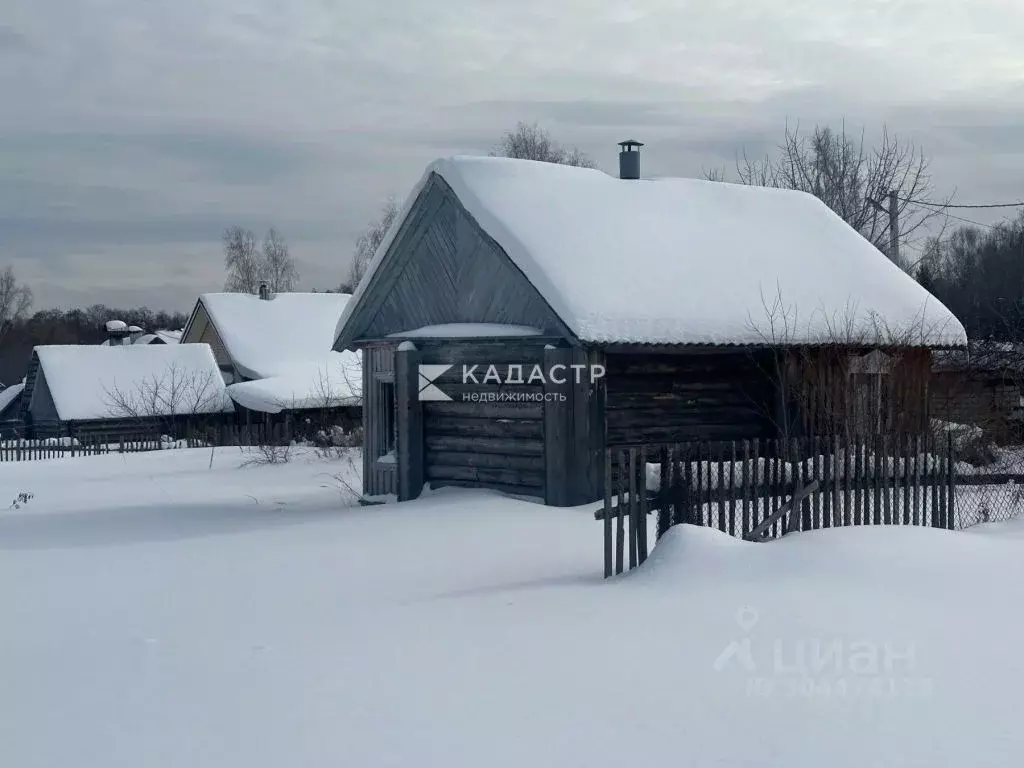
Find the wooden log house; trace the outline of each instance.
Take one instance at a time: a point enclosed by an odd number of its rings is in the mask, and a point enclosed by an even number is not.
[[[335,350],[363,349],[365,497],[417,498],[425,485],[488,487],[562,506],[590,503],[603,494],[603,453],[608,446],[761,437],[842,428],[860,430],[923,428],[927,421],[926,390],[931,348],[963,345],[965,331],[948,310],[816,198],[802,193],[688,179],[640,179],[638,142],[621,143],[619,179],[597,170],[502,158],[461,157],[434,162],[413,190],[340,320]]]

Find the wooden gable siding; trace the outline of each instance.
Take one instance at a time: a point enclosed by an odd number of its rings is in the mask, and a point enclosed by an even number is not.
[[[445,182],[435,174],[424,188],[399,231],[378,271],[372,276],[336,345],[337,349],[347,348],[357,339],[381,339],[393,333],[427,326],[452,323],[494,323],[532,326],[563,338],[571,335],[547,303],[494,241],[478,225]]]
[[[623,354],[607,354],[606,361],[605,391],[606,440],[608,446],[666,442],[711,441],[772,436],[775,404],[774,390],[757,352],[740,351],[735,353]]]
[[[19,410],[19,417],[23,422],[29,420],[32,399],[34,395],[35,387],[40,374],[41,365],[37,354],[33,350],[26,373],[25,384],[21,397],[21,402]]]
[[[35,423],[57,422],[60,418],[46,379],[45,370],[35,355],[33,359],[35,369],[33,386],[30,398],[26,399],[26,405],[29,410],[31,421]]]
[[[205,343],[210,346],[217,363],[222,370],[226,368],[234,371],[234,365],[228,350],[201,300],[197,306],[193,316],[190,320],[180,343]]]

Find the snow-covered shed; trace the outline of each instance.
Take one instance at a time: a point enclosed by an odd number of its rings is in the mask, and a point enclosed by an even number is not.
[[[339,321],[335,350],[364,350],[365,492],[415,497],[426,483],[484,485],[543,498],[555,505],[586,503],[602,494],[604,449],[609,446],[765,437],[798,427],[814,431],[831,422],[854,378],[878,382],[880,374],[851,373],[848,363],[876,349],[899,350],[897,366],[916,372],[883,398],[893,428],[912,429],[926,425],[925,390],[931,348],[965,344],[964,328],[944,306],[815,197],[799,192],[683,178],[640,179],[634,145],[622,148],[619,178],[598,170],[503,158],[457,157],[433,162],[413,189]]]
[[[153,429],[172,431],[179,425],[232,413],[234,409],[209,344],[186,345],[47,345],[34,347],[21,399],[21,414],[28,436],[42,438],[60,435],[85,435],[125,433]]]

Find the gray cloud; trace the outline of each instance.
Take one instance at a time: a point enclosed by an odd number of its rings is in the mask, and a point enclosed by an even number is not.
[[[404,195],[433,158],[450,153],[486,153],[515,121],[540,122],[562,143],[579,145],[610,172],[615,168],[615,142],[628,137],[645,141],[644,166],[647,173],[697,175],[706,167],[730,167],[738,151],[760,156],[780,140],[787,120],[863,126],[874,136],[883,124],[920,144],[930,155],[937,189],[966,201],[1020,196],[1024,164],[1022,105],[1024,6],[997,0],[862,0],[794,0],[781,6],[729,0],[703,4],[658,0],[598,7],[589,2],[457,0],[438,5],[406,0],[383,4],[277,3],[270,0],[224,0],[218,3],[54,0],[6,9],[0,32],[0,93],[0,252],[35,289],[40,303],[138,303],[187,308],[196,293],[222,285],[220,234],[230,224],[280,227],[300,260],[305,287],[330,287],[343,277],[356,235],[388,194]],[[61,35],[53,35],[53,17],[61,19]]]
[[[6,52],[12,52],[17,53],[29,51],[32,47],[28,37],[14,28],[6,25],[0,24],[0,55]]]

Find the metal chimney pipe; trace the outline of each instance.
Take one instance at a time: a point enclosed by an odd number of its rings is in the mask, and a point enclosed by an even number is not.
[[[640,179],[640,167],[639,148],[643,146],[643,143],[630,139],[625,141],[619,142],[620,149],[619,160],[619,174],[620,179],[625,179],[636,180]]]

